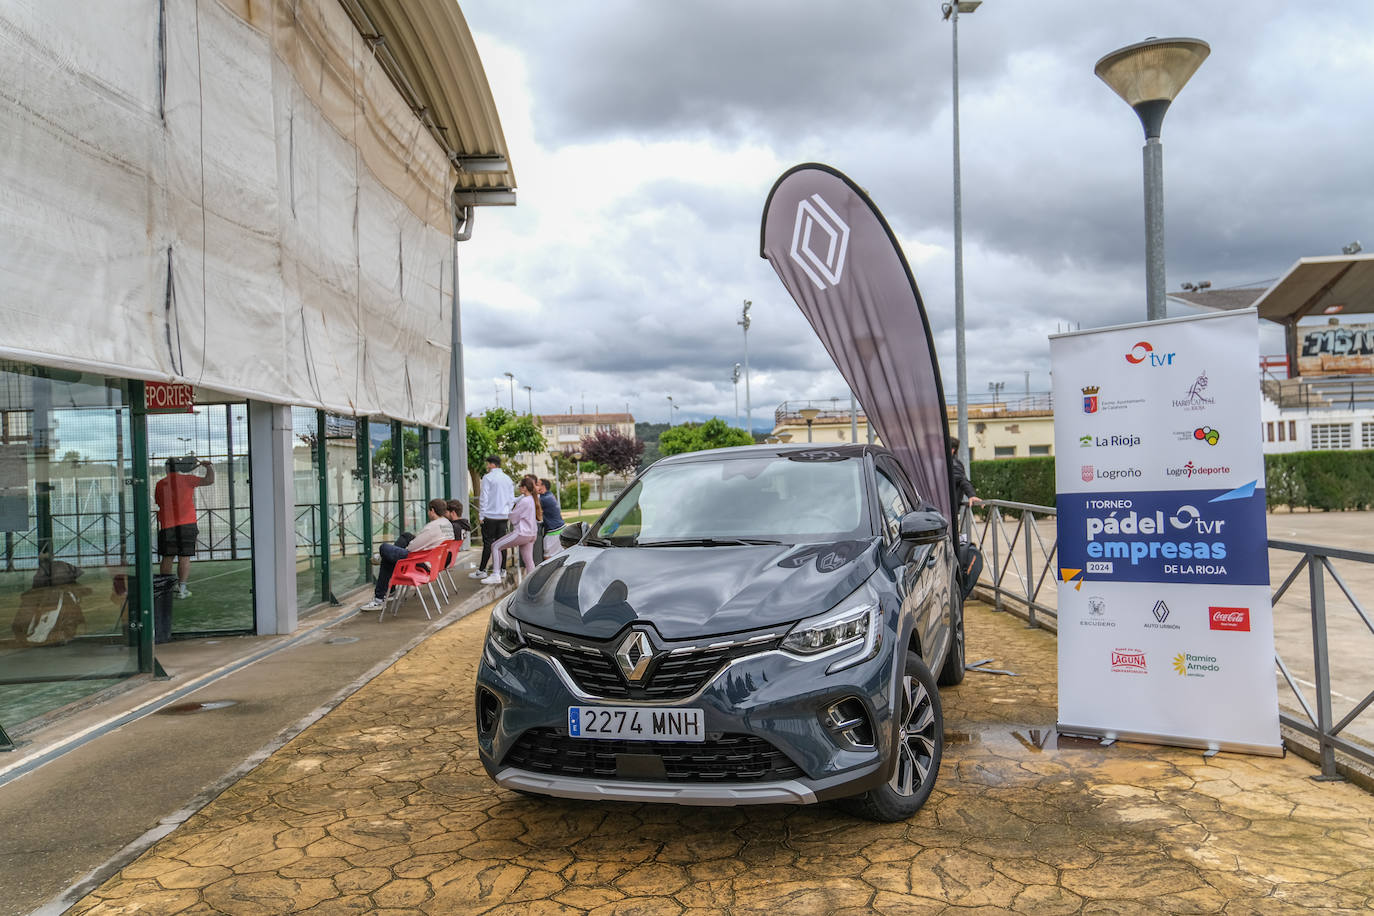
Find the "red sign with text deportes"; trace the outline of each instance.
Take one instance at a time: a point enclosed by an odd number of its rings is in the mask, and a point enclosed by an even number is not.
[[[148,412],[162,413],[177,412],[194,413],[194,388],[191,384],[158,382],[145,382],[145,405]]]
[[[1250,632],[1250,608],[1209,606],[1209,625],[1211,630],[1236,631]]]

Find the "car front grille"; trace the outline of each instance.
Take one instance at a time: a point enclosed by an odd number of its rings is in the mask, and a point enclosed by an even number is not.
[[[623,676],[615,660],[615,649],[623,635],[607,640],[588,640],[521,624],[527,644],[555,658],[584,693],[598,698],[664,701],[686,698],[697,692],[733,659],[777,648],[781,641],[779,633],[749,634],[704,645],[660,646],[654,660],[640,684],[631,684]]]
[[[551,728],[536,728],[525,732],[506,755],[502,765],[540,774],[610,780],[692,782],[706,783],[774,781],[799,778],[804,774],[788,757],[764,739],[750,735],[728,733],[701,743],[572,738]],[[626,773],[625,755],[638,762],[647,757],[662,759],[662,774],[645,775],[643,767],[636,768],[633,776]]]

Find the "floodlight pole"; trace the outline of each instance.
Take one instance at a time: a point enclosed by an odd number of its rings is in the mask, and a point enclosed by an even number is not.
[[[961,168],[959,117],[958,19],[962,6],[965,12],[971,12],[981,4],[952,1],[942,5],[942,10],[951,23],[952,31],[953,201],[954,221],[955,315],[957,423],[960,460],[968,466],[968,403],[963,272]]]
[[[749,313],[752,304],[751,300],[743,300],[742,319],[736,323],[742,326],[744,335],[744,378],[746,390],[746,430],[752,438],[753,434],[750,390],[749,367],[747,343],[747,333],[751,324]]]

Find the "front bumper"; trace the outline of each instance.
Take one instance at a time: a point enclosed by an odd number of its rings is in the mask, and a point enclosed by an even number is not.
[[[775,649],[733,660],[693,695],[666,702],[639,702],[595,696],[581,689],[556,658],[528,647],[505,656],[488,642],[477,677],[479,755],[486,770],[499,785],[523,791],[569,798],[725,806],[748,804],[805,804],[858,794],[883,783],[889,776],[893,727],[891,707],[893,634],[886,632],[882,648],[874,658],[830,675],[825,671],[840,655],[803,659]],[[716,773],[706,778],[680,771],[670,779],[627,775],[614,770],[591,777],[510,764],[506,757],[532,728],[563,741],[595,746],[598,739],[568,739],[567,707],[587,705],[702,708],[707,740],[748,736],[761,739],[787,759],[789,778],[733,779]],[[856,746],[823,717],[828,706],[849,698],[861,703],[871,726],[872,747]],[[500,708],[494,716],[483,717],[481,702],[485,690]],[[632,742],[610,749],[636,754],[641,748]],[[695,744],[674,745],[689,756]],[[620,759],[610,752],[601,754],[603,761]]]

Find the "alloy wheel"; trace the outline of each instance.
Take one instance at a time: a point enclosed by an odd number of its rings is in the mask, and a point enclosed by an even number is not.
[[[931,698],[924,685],[909,675],[904,675],[902,682],[902,701],[897,765],[889,785],[900,796],[911,796],[932,776],[931,769],[936,752],[937,722]]]

